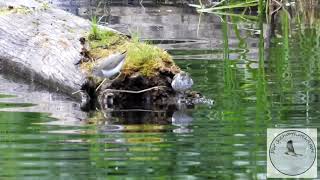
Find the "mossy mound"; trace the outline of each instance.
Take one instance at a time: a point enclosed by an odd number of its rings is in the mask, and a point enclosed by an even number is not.
[[[145,77],[153,77],[159,75],[159,72],[168,71],[176,73],[180,71],[179,67],[175,65],[175,64],[171,57],[167,52],[162,49],[144,42],[140,42],[138,38],[134,38],[130,39],[124,35],[114,32],[106,30],[101,30],[94,26],[93,25],[91,33],[87,36],[88,42],[90,49],[89,51],[93,61],[86,62],[81,64],[82,69],[90,75],[93,67],[97,61],[102,58],[108,56],[117,52],[127,52],[126,61],[123,68],[121,72],[126,76],[130,76],[134,74],[139,73]]]
[[[127,57],[123,70],[124,74],[129,76],[135,73],[139,73],[143,76],[148,77],[153,77],[159,75],[159,71],[166,71],[179,72],[179,68],[175,65],[170,55],[164,50],[152,45],[148,44],[144,42],[140,42],[137,40],[133,40],[133,41],[126,43]]]
[[[98,104],[100,108],[104,109],[110,105],[108,102],[110,96],[112,94],[112,105],[121,108],[125,108],[133,106],[143,106],[148,104],[153,106],[167,104],[175,104],[175,93],[171,87],[171,83],[174,75],[180,72],[180,68],[176,65],[169,54],[164,50],[146,42],[142,42],[137,38],[128,38],[127,36],[111,31],[98,29],[97,25],[92,25],[92,31],[87,36],[87,40],[86,45],[82,43],[84,48],[88,46],[88,51],[85,51],[88,56],[86,61],[81,64],[81,68],[88,74],[88,83],[84,83],[88,86],[83,87],[89,95],[92,102],[88,103],[93,105]],[[121,53],[125,51],[127,52],[125,63],[121,71],[121,75],[111,81],[109,81],[102,83],[102,79],[92,75],[92,69],[99,60],[117,52]],[[110,90],[119,90],[116,92],[110,93]],[[125,91],[132,91],[130,92],[123,92]]]

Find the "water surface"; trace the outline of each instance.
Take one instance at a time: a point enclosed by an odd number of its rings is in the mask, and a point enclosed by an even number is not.
[[[177,64],[192,75],[195,83],[194,89],[215,101],[214,107],[200,105],[192,109],[174,112],[170,117],[164,116],[165,122],[156,123],[148,118],[150,112],[135,112],[125,122],[122,117],[113,116],[106,119],[100,114],[100,121],[90,119],[91,115],[80,113],[78,104],[65,97],[33,88],[25,84],[3,77],[0,86],[0,179],[125,179],[266,179],[266,129],[273,127],[320,127],[318,120],[320,116],[319,105],[320,80],[319,45],[320,29],[311,25],[305,27],[292,21],[290,30],[287,22],[277,25],[273,36],[265,40],[262,36],[267,30],[263,24],[258,21],[248,22],[232,17],[218,17],[214,15],[203,15],[199,24],[199,15],[192,10],[183,7],[165,6],[148,7],[115,5],[111,7],[112,18],[107,22],[109,26],[125,31],[136,28],[141,32],[142,38],[166,41],[171,40],[190,40],[185,43],[164,43],[159,45],[168,50],[174,57]],[[90,9],[89,5],[80,1],[53,1],[59,6],[84,17],[89,16],[79,13],[84,9]]]

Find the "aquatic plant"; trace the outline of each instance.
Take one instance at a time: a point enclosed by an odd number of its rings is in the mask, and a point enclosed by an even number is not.
[[[189,6],[197,8],[197,11],[200,12],[213,12],[218,10],[233,9],[238,8],[242,8],[253,7],[258,6],[259,2],[259,0],[255,0],[241,1],[231,2],[227,4],[226,4],[225,0],[223,0],[219,2],[211,7],[206,7],[200,3],[200,5],[194,4],[189,4]]]
[[[301,25],[303,25],[307,27],[313,27],[317,29],[318,31],[320,28],[320,15],[318,10],[317,9],[318,5],[317,7],[318,1],[316,0],[299,0],[301,1],[297,1],[295,9],[296,10],[295,14],[297,14],[293,17],[295,17],[297,22]]]
[[[89,36],[90,44],[91,47],[94,48],[107,48],[113,45],[118,44],[119,44],[124,37],[118,35],[114,32],[106,30],[102,30],[102,31],[99,30],[97,34]],[[92,36],[94,37],[96,38],[92,38]]]
[[[0,98],[11,98],[16,97],[16,95],[12,95],[4,94],[0,94]]]

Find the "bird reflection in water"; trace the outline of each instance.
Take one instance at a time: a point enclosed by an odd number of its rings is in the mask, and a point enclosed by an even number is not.
[[[182,104],[181,103],[178,107],[178,110],[173,113],[172,118],[172,125],[179,127],[173,130],[174,133],[191,133],[192,131],[192,129],[188,128],[191,124],[193,120],[193,118],[192,116],[188,114],[187,106]]]
[[[180,104],[179,106],[169,106],[163,109],[103,109],[103,115],[99,121],[98,125],[103,126],[108,126],[107,128],[103,127],[103,132],[106,131],[111,132],[115,131],[128,132],[164,132],[171,131],[170,125],[178,127],[173,130],[174,133],[188,133],[193,131],[188,128],[192,122],[193,118],[190,114],[191,113],[190,109],[194,108],[194,106]],[[114,128],[115,125],[121,127],[123,128]],[[112,128],[109,127],[112,126]]]

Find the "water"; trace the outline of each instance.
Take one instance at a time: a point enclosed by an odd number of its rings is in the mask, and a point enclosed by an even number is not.
[[[152,179],[266,179],[266,129],[270,127],[320,127],[318,120],[320,116],[319,106],[320,76],[319,26],[314,28],[305,28],[295,22],[293,17],[290,30],[284,25],[277,25],[274,37],[264,41],[259,32],[260,22],[246,22],[236,18],[224,19],[230,23],[223,23],[219,17],[212,15],[203,15],[202,23],[198,24],[198,16],[194,11],[172,6],[162,6],[161,9],[171,9],[171,11],[156,11],[159,7],[145,7],[147,13],[128,19],[132,13],[143,12],[141,7],[134,6],[121,9],[115,7],[111,8],[113,15],[108,25],[119,29],[138,28],[144,39],[177,40],[193,40],[183,43],[165,43],[159,45],[165,48],[174,56],[176,63],[191,74],[195,83],[194,89],[216,101],[213,107],[202,105],[183,111],[179,111],[161,116],[161,112],[156,112],[161,122],[156,123],[149,118],[153,112],[133,112],[126,121],[118,117],[113,117],[107,121],[92,119],[92,115],[80,112],[78,104],[61,95],[46,91],[38,87],[29,86],[30,82],[21,82],[2,75],[0,81],[0,179]],[[75,13],[88,6],[82,1],[70,1],[71,5],[63,1],[55,1],[61,8],[76,9]],[[178,21],[177,25],[167,20],[174,17]],[[231,23],[236,21],[238,25]]]

